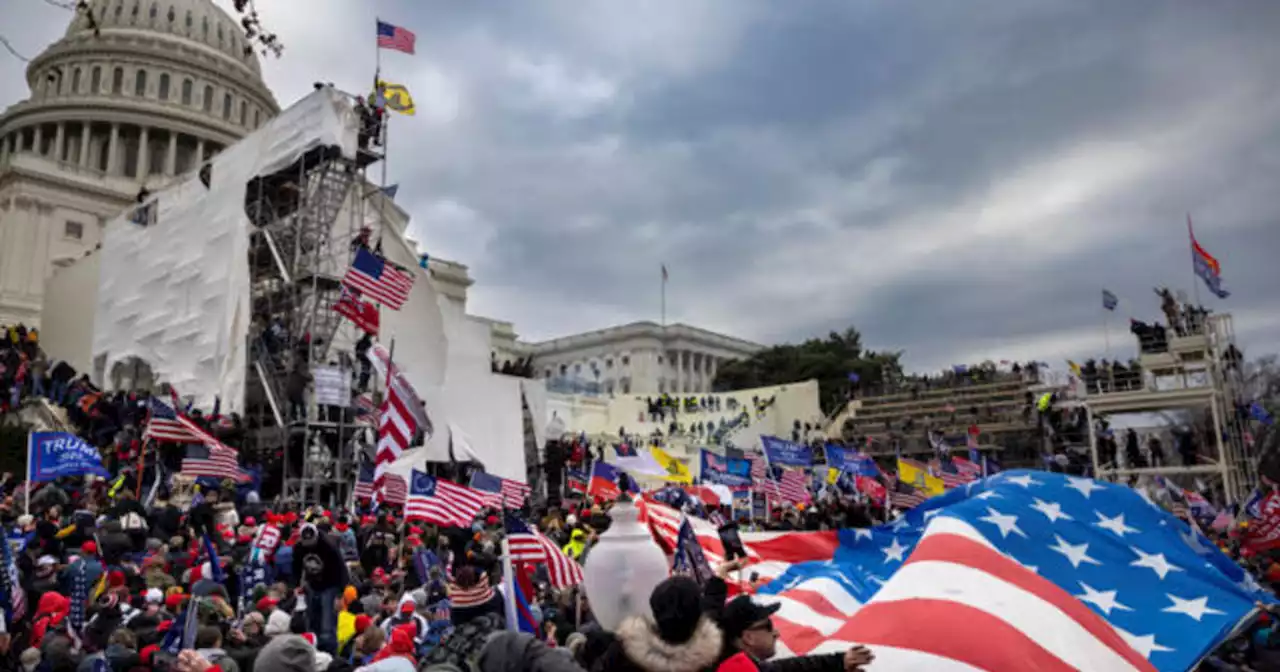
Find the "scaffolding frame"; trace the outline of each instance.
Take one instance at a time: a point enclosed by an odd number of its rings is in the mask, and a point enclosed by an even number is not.
[[[1233,321],[1230,314],[1209,315],[1203,329],[1192,334],[1170,337],[1165,351],[1140,354],[1143,381],[1139,390],[1090,392],[1084,400],[1089,428],[1089,445],[1095,476],[1113,481],[1140,476],[1217,476],[1221,478],[1223,493],[1228,503],[1243,502],[1258,481],[1257,456],[1244,439],[1246,428],[1237,411],[1245,388],[1235,341]],[[1113,414],[1189,410],[1206,410],[1214,431],[1211,444],[1216,461],[1210,464],[1136,468],[1102,464],[1099,459],[1097,433],[1094,429],[1094,418]],[[1174,380],[1181,385],[1170,389],[1157,389],[1158,380]],[[1202,378],[1204,385],[1192,385],[1193,381]]]
[[[363,427],[354,423],[351,408],[321,408],[312,394],[304,393],[301,419],[297,414],[297,395],[290,396],[290,375],[310,374],[316,366],[325,364],[344,318],[330,309],[341,297],[341,281],[355,251],[351,243],[364,223],[366,168],[383,157],[362,147],[355,159],[345,158],[336,147],[317,147],[277,173],[255,177],[246,188],[245,210],[253,226],[249,249],[251,316],[245,407],[259,461],[270,468],[279,458],[280,494],[284,501],[305,503],[336,502],[346,497],[354,482],[356,458],[350,438]],[[347,377],[354,375],[356,368],[343,357],[340,365]],[[302,471],[296,474],[291,462],[301,450]],[[327,455],[311,448],[320,441],[329,448]]]

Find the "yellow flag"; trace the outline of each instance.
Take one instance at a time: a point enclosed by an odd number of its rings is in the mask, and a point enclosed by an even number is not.
[[[1082,377],[1082,371],[1081,366],[1077,363],[1071,360],[1066,360],[1069,367],[1073,374],[1077,377]]]
[[[834,485],[838,480],[841,473],[841,470],[833,468],[828,468],[828,471],[826,480],[827,484]]]
[[[930,496],[943,494],[945,490],[944,481],[940,478],[929,474],[927,470],[899,459],[897,468],[899,479],[910,484],[922,492]]]
[[[666,474],[662,480],[680,483],[692,484],[693,479],[687,465],[681,461],[671,456],[664,451],[654,445],[650,450],[652,455],[659,465],[665,470]]]
[[[415,115],[415,107],[414,102],[406,86],[380,80],[377,85],[383,96],[387,109],[407,115]]]

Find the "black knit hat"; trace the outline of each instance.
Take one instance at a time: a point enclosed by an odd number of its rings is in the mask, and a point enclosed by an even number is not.
[[[651,595],[649,603],[659,635],[666,642],[677,644],[688,641],[695,632],[702,614],[702,590],[698,583],[691,578],[683,576],[674,576],[665,580],[656,587]]]

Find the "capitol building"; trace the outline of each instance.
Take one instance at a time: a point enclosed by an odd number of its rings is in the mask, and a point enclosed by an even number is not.
[[[25,71],[30,96],[0,113],[0,324],[40,325],[46,281],[58,270],[93,252],[102,240],[104,225],[134,203],[143,189],[153,192],[196,168],[276,115],[282,109],[263,80],[258,59],[237,21],[208,0],[90,0],[89,7],[97,27],[82,13],[74,17],[63,36],[31,60]],[[520,342],[511,323],[472,316],[489,327],[491,350],[498,361],[531,358],[535,377],[548,379],[549,387],[573,393],[610,394],[700,393],[710,390],[718,365],[759,351],[761,345],[690,326],[638,322],[537,343]],[[467,290],[473,282],[463,264],[433,258],[430,274],[441,301],[465,312]],[[404,233],[410,215],[392,203],[390,222]]]

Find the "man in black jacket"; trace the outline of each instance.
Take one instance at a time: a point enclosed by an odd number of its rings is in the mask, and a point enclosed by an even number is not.
[[[309,630],[317,634],[317,648],[331,654],[337,651],[335,601],[349,582],[348,571],[341,555],[335,546],[322,536],[314,524],[307,523],[301,528],[299,541],[294,550],[292,567],[294,576],[300,580],[299,594],[306,593],[306,613]]]

